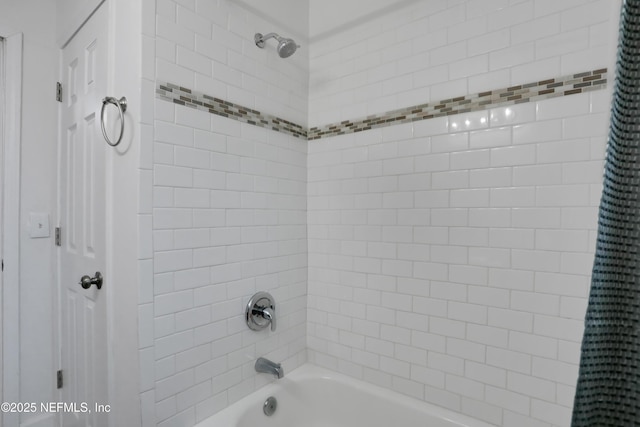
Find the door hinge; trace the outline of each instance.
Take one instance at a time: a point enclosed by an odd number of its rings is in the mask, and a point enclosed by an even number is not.
[[[56,99],[58,102],[62,102],[62,85],[60,82],[56,82]]]
[[[57,384],[57,389],[61,389],[63,386],[63,372],[62,370],[58,370],[56,374]]]
[[[61,227],[56,227],[55,230],[55,245],[57,246],[61,246]]]
[[[4,271],[4,261],[2,258],[1,263],[1,271]]]

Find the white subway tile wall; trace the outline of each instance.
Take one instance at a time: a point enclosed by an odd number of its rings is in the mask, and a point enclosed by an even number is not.
[[[273,22],[247,10],[230,0],[213,1],[209,0],[188,1],[170,0],[156,0],[156,81],[168,82],[292,121],[303,126],[307,126],[308,90],[308,50],[306,45],[285,61],[275,52],[275,46],[269,43],[263,50],[255,46],[254,36],[256,32],[279,32],[284,36],[298,38],[297,42],[305,45],[304,35],[293,35],[276,27]]]
[[[427,120],[309,142],[308,166],[308,234],[309,242],[308,333],[309,361],[502,426],[569,426],[594,249],[611,91],[611,86],[606,90]],[[352,120],[354,110],[362,117],[401,108],[405,99],[412,99],[415,104],[553,78],[563,73],[605,67],[613,60],[617,2],[580,0],[568,2],[502,1],[418,2],[340,34],[313,42],[311,47],[309,127]]]
[[[306,236],[306,141],[155,98],[153,89],[144,96],[155,100],[146,112],[149,127],[144,143],[140,192],[145,196],[141,214],[141,281],[139,323],[141,405],[143,426],[192,426],[274,379],[265,374],[257,374],[252,366],[259,355],[282,363],[287,372],[306,362],[307,241]],[[146,24],[145,45],[150,49],[144,78],[154,83],[165,80],[304,125],[307,119],[308,58],[304,48],[287,61],[280,59],[271,45],[262,50],[254,46],[254,32],[279,31],[273,24],[229,1],[185,1],[159,0],[145,2],[144,11],[157,22]],[[244,322],[244,308],[250,297],[257,291],[269,291],[276,299],[278,330],[250,331]]]
[[[591,188],[601,184],[608,115],[589,112],[591,103],[603,98],[591,93],[562,98],[564,115],[548,116],[550,99],[527,105],[526,120],[509,123],[491,121],[485,130],[456,132],[454,126],[434,127],[432,133],[418,132],[423,123],[400,125],[395,129],[401,139],[386,142],[373,131],[318,140],[309,143],[308,222],[309,250],[308,340],[310,361],[401,392],[505,427],[525,416],[534,425],[565,426],[569,424],[584,317],[594,245],[598,199],[590,197]],[[590,123],[581,139],[573,139],[573,123]],[[382,165],[361,178],[355,178],[357,170],[375,162]],[[495,116],[504,116],[506,108],[491,110]],[[435,120],[454,122],[459,116]]]
[[[154,163],[153,245],[154,303],[140,306],[149,311],[140,312],[140,345],[150,365],[142,369],[151,371],[144,386],[154,389],[157,408],[154,421],[158,426],[173,425],[179,420],[200,421],[273,379],[263,374],[257,375],[253,368],[256,356],[264,356],[283,363],[285,370],[292,370],[306,360],[306,303],[307,283],[306,196],[306,143],[294,137],[240,123],[234,134],[219,133],[218,123],[228,119],[206,114],[209,124],[205,131],[201,125],[197,139],[191,127],[178,123],[180,117],[187,122],[202,121],[202,112],[174,104],[175,121],[156,121],[156,131],[168,130],[154,141],[154,152],[159,155]],[[249,330],[244,321],[244,307],[254,292],[269,291],[276,299],[278,327],[275,332]],[[216,141],[215,145],[198,147],[198,141]]]
[[[310,51],[309,128],[390,111],[404,107],[571,74],[606,66],[613,42],[609,24],[615,13],[611,13],[618,3],[605,0],[564,1],[559,4],[547,0],[501,1],[466,0],[460,1],[419,1],[331,36],[312,41]]]

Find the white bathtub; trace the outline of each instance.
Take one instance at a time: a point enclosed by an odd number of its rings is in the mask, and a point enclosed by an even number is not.
[[[394,427],[490,427],[490,424],[381,388],[313,365],[307,364],[289,373],[285,373],[285,377],[259,390],[200,423],[195,427]],[[270,396],[274,396],[278,403],[277,410],[270,418],[263,413],[263,403]]]

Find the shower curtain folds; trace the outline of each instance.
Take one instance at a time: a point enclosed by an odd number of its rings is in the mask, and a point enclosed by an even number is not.
[[[586,316],[579,375],[573,409],[572,427],[624,427],[640,425],[640,0],[625,0],[622,7],[614,93],[604,175],[604,187],[600,205],[597,242],[589,301]]]

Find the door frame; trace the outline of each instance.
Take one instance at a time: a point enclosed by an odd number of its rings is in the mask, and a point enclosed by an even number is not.
[[[20,166],[22,87],[22,64],[23,34],[8,28],[0,26],[0,35],[4,40],[4,111],[2,171],[3,198],[2,209],[2,254],[4,262],[3,285],[0,297],[2,306],[2,316],[0,316],[0,330],[2,349],[0,353],[0,363],[2,367],[0,395],[3,401],[18,402],[20,389],[19,382],[20,363],[19,356],[20,341],[19,324],[20,242],[19,238],[20,210]],[[2,417],[3,425],[10,426],[17,423],[17,414],[4,413]]]

